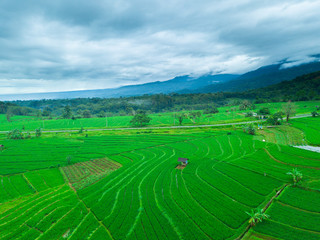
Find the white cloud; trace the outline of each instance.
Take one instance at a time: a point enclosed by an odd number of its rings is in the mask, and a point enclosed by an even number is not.
[[[228,0],[224,1],[192,1],[188,0],[162,1],[147,1],[143,0],[121,1],[98,0],[93,3],[81,0],[76,4],[71,0],[41,1],[30,0],[30,2],[14,0],[0,2],[0,79],[0,94],[11,93],[54,91],[117,87],[123,85],[169,79],[179,75],[189,74],[193,76],[209,73],[242,73],[266,64],[270,64],[288,57],[295,62],[285,66],[310,61],[308,55],[320,53],[320,36],[318,31],[320,24],[320,2],[291,0],[281,1]]]

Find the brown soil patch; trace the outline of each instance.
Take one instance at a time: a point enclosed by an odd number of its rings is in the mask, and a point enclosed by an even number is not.
[[[66,166],[61,168],[63,171],[69,182],[70,187],[74,190],[78,190],[88,186],[98,181],[112,172],[123,166],[119,163],[106,158],[101,159],[96,159],[91,161],[81,162],[72,165]]]
[[[178,169],[183,169],[187,166],[185,165],[179,165],[175,168]]]

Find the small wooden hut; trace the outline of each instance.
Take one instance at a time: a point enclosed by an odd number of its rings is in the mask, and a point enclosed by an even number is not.
[[[187,158],[178,158],[178,162],[181,162],[182,165],[185,166],[188,164],[188,160],[190,159]]]

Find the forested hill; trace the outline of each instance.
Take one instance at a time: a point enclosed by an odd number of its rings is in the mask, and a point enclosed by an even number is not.
[[[253,89],[264,87],[279,83],[283,81],[288,81],[293,79],[296,77],[318,71],[320,71],[320,62],[314,62],[305,64],[288,68],[283,68],[283,63],[266,66],[260,68],[242,75],[238,78],[230,81],[226,83],[222,83],[211,85],[188,92],[198,93],[221,92],[238,92]]]
[[[255,98],[265,102],[270,100],[277,101],[283,101],[287,100],[298,101],[302,101],[320,99],[320,71],[300,76],[290,81],[284,81],[280,83],[263,88],[246,91],[244,95],[248,97]]]
[[[14,103],[8,102],[4,102],[0,101],[0,114],[7,114],[7,118],[10,118],[10,116],[17,115],[36,115],[40,112],[37,109],[25,106],[20,106]]]

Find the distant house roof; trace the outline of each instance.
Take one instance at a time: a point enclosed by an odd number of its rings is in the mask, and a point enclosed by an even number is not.
[[[178,158],[178,162],[182,162],[185,163],[190,159],[184,158]]]

